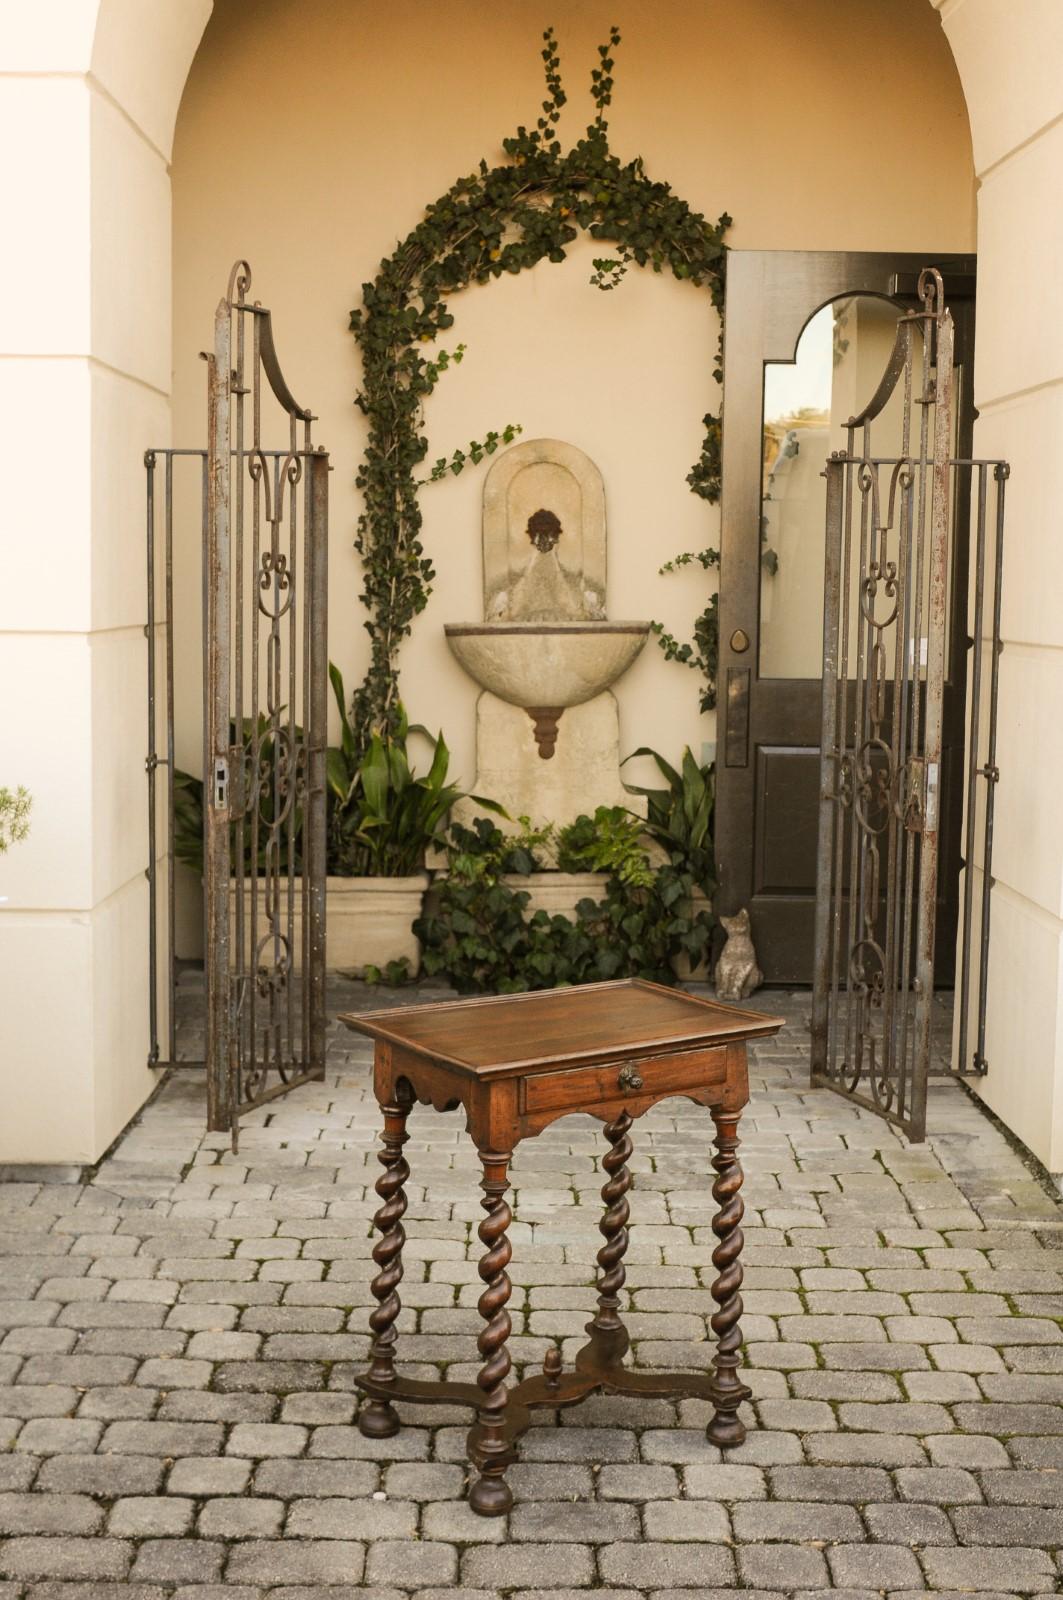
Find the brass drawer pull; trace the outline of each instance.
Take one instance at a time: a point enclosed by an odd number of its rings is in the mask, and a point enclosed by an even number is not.
[[[642,1089],[644,1080],[634,1064],[628,1062],[619,1070],[618,1085],[621,1090],[628,1091],[637,1091]]]

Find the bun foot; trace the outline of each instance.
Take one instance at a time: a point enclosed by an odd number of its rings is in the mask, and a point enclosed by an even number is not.
[[[357,1426],[363,1437],[374,1439],[385,1439],[396,1435],[400,1429],[400,1420],[396,1411],[388,1402],[374,1400],[364,1407],[358,1417]]]
[[[734,1414],[716,1414],[707,1426],[707,1437],[710,1443],[722,1448],[729,1448],[742,1444],[747,1437],[745,1425]]]
[[[511,1508],[513,1503],[513,1493],[503,1477],[483,1475],[472,1484],[469,1493],[469,1504],[476,1513],[483,1516],[498,1516],[506,1514]]]

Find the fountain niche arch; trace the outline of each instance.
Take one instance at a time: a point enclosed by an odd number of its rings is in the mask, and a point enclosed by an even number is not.
[[[477,703],[477,789],[498,799],[511,815],[564,824],[600,805],[631,804],[619,774],[619,713],[610,686],[628,669],[646,643],[649,622],[609,621],[605,615],[607,534],[604,485],[598,468],[584,452],[560,440],[536,439],[510,448],[492,465],[483,488],[484,622],[445,625],[445,634],[452,653],[483,690]]]

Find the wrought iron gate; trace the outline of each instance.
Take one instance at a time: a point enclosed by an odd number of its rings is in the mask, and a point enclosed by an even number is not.
[[[916,1141],[925,1137],[927,1080],[932,1046],[942,714],[949,604],[957,526],[970,503],[973,540],[964,892],[961,919],[958,1070],[984,1073],[997,711],[1005,462],[956,458],[952,453],[953,331],[938,272],[930,268],[919,277],[919,309],[900,317],[891,358],[870,404],[847,424],[847,446],[827,462],[821,771],[812,1038],[812,1078],[887,1116]],[[899,456],[876,456],[872,428],[894,393],[903,407]],[[993,536],[991,620],[985,620],[988,530]],[[969,1068],[966,1039],[975,984],[977,1045]],[[989,653],[988,714],[982,721],[986,649]],[[980,842],[980,905],[975,916],[976,854]],[[981,805],[977,777],[986,781]]]
[[[157,767],[167,767],[170,1059],[174,1059],[174,854],[175,832],[173,578],[175,467],[184,460],[199,466],[198,499],[203,561],[204,778],[202,787],[208,1128],[237,1133],[239,1115],[310,1079],[323,1077],[325,1049],[325,955],[328,456],[311,442],[312,413],[297,404],[280,371],[268,309],[247,299],[252,273],[243,261],[236,263],[217,311],[208,368],[207,444],[205,450],[154,450],[147,453],[150,847],[152,1059],[158,1061],[158,891],[155,837]],[[156,479],[163,468],[166,755],[157,753]],[[267,414],[278,408],[287,443],[269,448]]]

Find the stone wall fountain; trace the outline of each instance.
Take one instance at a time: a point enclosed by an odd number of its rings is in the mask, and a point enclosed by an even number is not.
[[[484,622],[445,625],[448,644],[462,666],[484,690],[477,703],[477,790],[498,800],[511,815],[564,824],[600,805],[632,804],[620,778],[618,706],[609,688],[637,658],[649,633],[649,623],[606,620],[606,525],[604,487],[599,469],[581,450],[557,440],[539,439],[514,446],[498,458],[485,479],[483,503]]]

